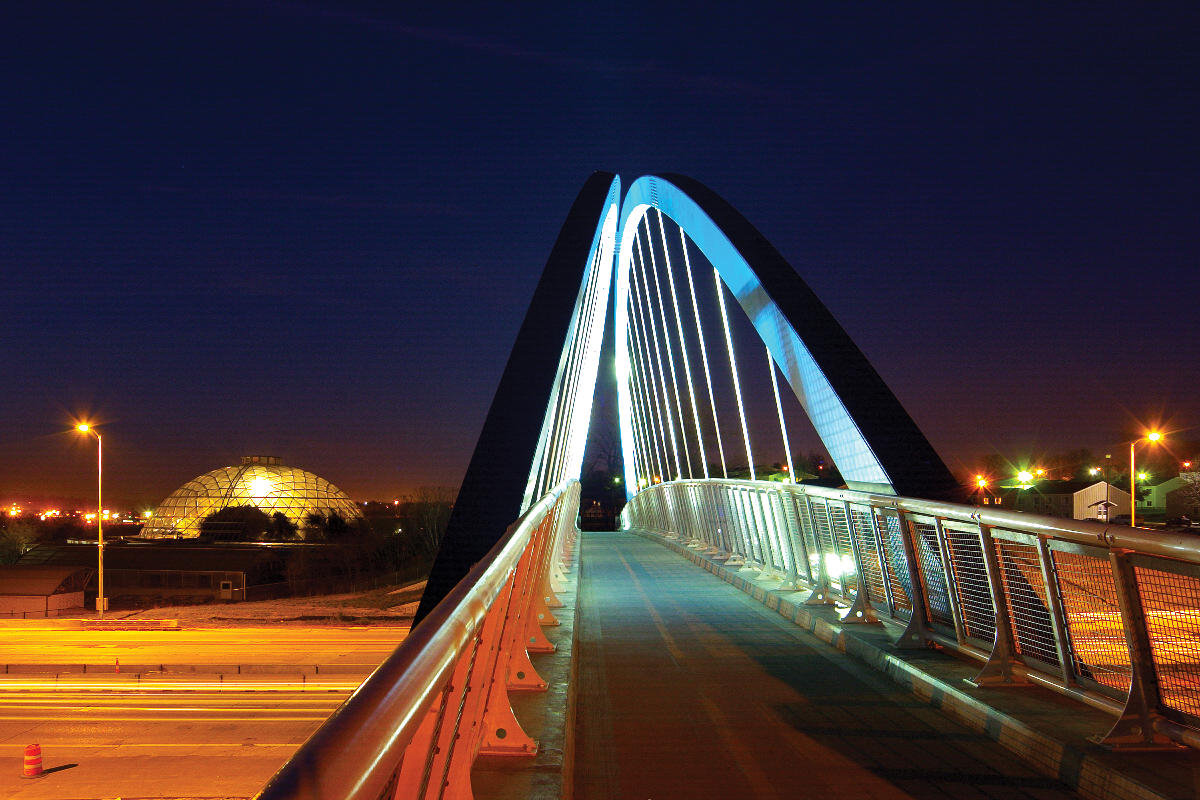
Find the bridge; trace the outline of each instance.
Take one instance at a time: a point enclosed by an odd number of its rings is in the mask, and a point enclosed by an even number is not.
[[[1200,735],[1200,549],[1188,536],[1039,516],[972,504],[887,385],[808,286],[751,223],[709,188],[681,175],[645,176],[623,189],[617,175],[596,172],[582,187],[550,254],[480,435],[411,635],[264,786],[258,798],[677,797],[795,797],[858,792],[890,797],[1190,797]],[[579,532],[580,480],[598,385],[614,380],[626,502],[617,532]],[[820,439],[840,479],[802,482],[796,447],[806,434]],[[606,330],[611,330],[614,361],[602,360]]]

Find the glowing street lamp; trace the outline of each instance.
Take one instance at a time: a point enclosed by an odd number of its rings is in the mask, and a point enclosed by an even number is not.
[[[1137,497],[1136,482],[1139,478],[1145,480],[1148,476],[1144,473],[1137,473],[1135,465],[1135,456],[1137,444],[1144,440],[1154,444],[1160,442],[1163,438],[1163,434],[1158,431],[1149,431],[1145,437],[1133,440],[1130,444],[1130,483],[1131,503],[1130,526],[1134,527],[1136,523],[1136,509]]]
[[[1022,484],[1023,488],[1027,488],[1034,480],[1034,474],[1027,470],[1022,470],[1017,473],[1017,478],[1020,484]]]
[[[94,427],[86,423],[80,423],[75,427],[78,432],[95,436],[97,443],[97,512],[96,516],[98,536],[98,587],[97,608],[99,618],[103,619],[106,603],[104,592],[104,545],[102,520],[103,516],[102,491],[102,442],[101,437]]]

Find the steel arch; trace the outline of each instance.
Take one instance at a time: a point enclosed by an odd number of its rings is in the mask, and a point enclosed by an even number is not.
[[[633,231],[650,208],[655,208],[679,225],[715,268],[749,317],[801,404],[850,489],[933,498],[952,497],[958,484],[886,384],[837,321],[785,259],[749,221],[721,197],[697,181],[682,175],[642,176],[630,186],[621,208],[621,225],[616,264],[615,306],[619,416],[627,491],[631,497],[638,483],[634,470],[631,401],[628,382],[630,363],[626,346],[627,310]]]

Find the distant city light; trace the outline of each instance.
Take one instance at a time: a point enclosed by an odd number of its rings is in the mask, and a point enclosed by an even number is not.
[[[1144,481],[1149,478],[1149,474],[1145,472],[1138,472],[1137,479]]]

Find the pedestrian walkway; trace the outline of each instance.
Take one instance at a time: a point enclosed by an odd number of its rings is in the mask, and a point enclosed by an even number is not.
[[[845,656],[732,587],[655,542],[621,532],[584,534],[577,643],[578,695],[575,753],[575,795],[579,800],[701,798],[783,798],[863,796],[878,798],[1074,798],[1064,785],[1040,775],[983,735],[956,723],[869,668]]]

